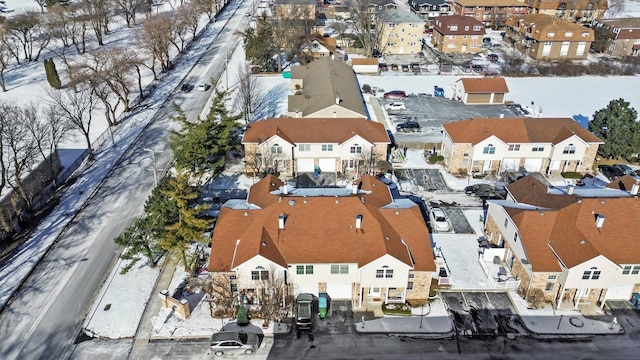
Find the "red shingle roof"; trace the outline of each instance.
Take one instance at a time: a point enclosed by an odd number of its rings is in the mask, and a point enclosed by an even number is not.
[[[429,233],[418,206],[397,208],[388,206],[392,200],[387,186],[373,177],[365,176],[357,182],[362,190],[356,195],[335,197],[331,196],[302,196],[268,194],[268,190],[273,188],[273,179],[265,178],[251,188],[250,196],[255,204],[266,204],[262,209],[234,209],[223,205],[213,235],[209,271],[227,271],[258,255],[284,266],[294,263],[357,263],[362,266],[387,254],[410,266],[415,262],[414,269],[421,271],[436,271],[429,239]],[[284,230],[279,229],[278,218],[283,213],[286,217]],[[361,229],[355,229],[356,215],[363,215]],[[365,193],[369,188],[372,193]]]
[[[506,143],[551,143],[556,144],[575,134],[587,143],[602,143],[601,140],[570,118],[476,118],[443,124],[443,126],[454,143],[467,143],[476,144],[490,136],[494,135]]]

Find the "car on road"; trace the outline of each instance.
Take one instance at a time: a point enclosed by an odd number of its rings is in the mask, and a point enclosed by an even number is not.
[[[217,356],[221,356],[225,354],[253,354],[258,349],[260,342],[259,337],[253,333],[230,331],[223,331],[212,334],[210,341],[210,350]]]
[[[636,181],[640,180],[640,177],[629,165],[625,164],[614,164],[613,167],[617,168],[622,171],[625,175],[629,175],[635,179]]]
[[[406,110],[406,106],[404,102],[393,102],[386,105],[385,108],[388,111],[404,111]]]
[[[197,86],[197,90],[200,91],[206,91],[208,89],[208,85],[204,84],[198,84]]]
[[[405,91],[398,90],[395,90],[391,91],[384,93],[383,97],[386,99],[395,99],[402,100],[406,98],[407,96],[405,92]]]
[[[308,330],[312,329],[316,312],[316,308],[314,296],[313,294],[306,293],[302,293],[297,296],[295,302],[295,322],[296,330]]]
[[[625,174],[620,168],[609,165],[600,165],[599,164],[598,169],[609,181],[612,181],[619,178],[620,177],[624,176]]]
[[[193,90],[194,86],[190,84],[186,83],[181,86],[181,91],[184,92],[191,92],[189,91]]]
[[[493,185],[489,184],[476,184],[468,186],[464,189],[465,194],[469,196],[474,195],[484,199],[504,199],[506,196],[506,191],[504,188],[500,188],[500,189]]]
[[[441,208],[435,207],[431,209],[430,214],[431,223],[433,227],[433,230],[441,232],[445,232],[450,230],[450,226],[445,212]]]
[[[417,132],[421,131],[421,127],[418,122],[414,121],[405,121],[407,122],[400,123],[396,125],[396,131],[401,132]]]

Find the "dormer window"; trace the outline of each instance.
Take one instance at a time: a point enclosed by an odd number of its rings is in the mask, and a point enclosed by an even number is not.
[[[354,145],[350,147],[350,153],[353,154],[361,154],[362,152],[362,147],[357,144],[354,144]]]
[[[563,154],[575,154],[576,148],[573,144],[569,144],[568,146],[564,147],[563,152]]]
[[[489,144],[483,148],[483,154],[495,154],[495,149],[496,149],[494,145],[493,144]]]

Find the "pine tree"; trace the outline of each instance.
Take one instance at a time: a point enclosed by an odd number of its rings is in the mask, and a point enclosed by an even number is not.
[[[56,89],[60,89],[62,84],[54,62],[53,59],[49,59],[49,64],[50,64],[52,81],[51,86]]]
[[[178,211],[178,218],[173,222],[169,222],[166,227],[164,235],[159,240],[159,245],[162,249],[179,255],[186,269],[188,269],[191,265],[187,258],[186,253],[191,242],[204,242],[203,233],[210,229],[209,221],[198,217],[198,215],[209,209],[208,205],[196,205],[196,201],[199,197],[200,193],[198,189],[189,183],[189,174],[183,171],[174,178],[170,178],[168,188],[162,191],[163,195],[175,202]]]
[[[637,120],[637,111],[633,108],[629,106],[631,104],[621,99],[611,100],[607,107],[599,110],[594,113],[593,119],[589,124],[589,130],[605,142],[601,145],[599,145],[598,154],[603,157],[610,159],[619,158],[624,158],[628,159],[632,156],[637,153],[640,146],[640,124]]]

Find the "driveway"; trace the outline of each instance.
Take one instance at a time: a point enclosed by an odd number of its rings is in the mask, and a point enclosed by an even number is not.
[[[454,326],[458,334],[469,337],[507,335],[527,334],[516,313],[515,308],[506,292],[485,292],[481,291],[473,292],[466,291],[464,292],[441,292],[442,296],[445,300],[450,312],[453,316],[454,320]]]
[[[447,186],[440,172],[436,169],[406,169],[395,169],[394,174],[399,181],[408,181],[412,183],[415,190],[448,192],[451,191]]]

